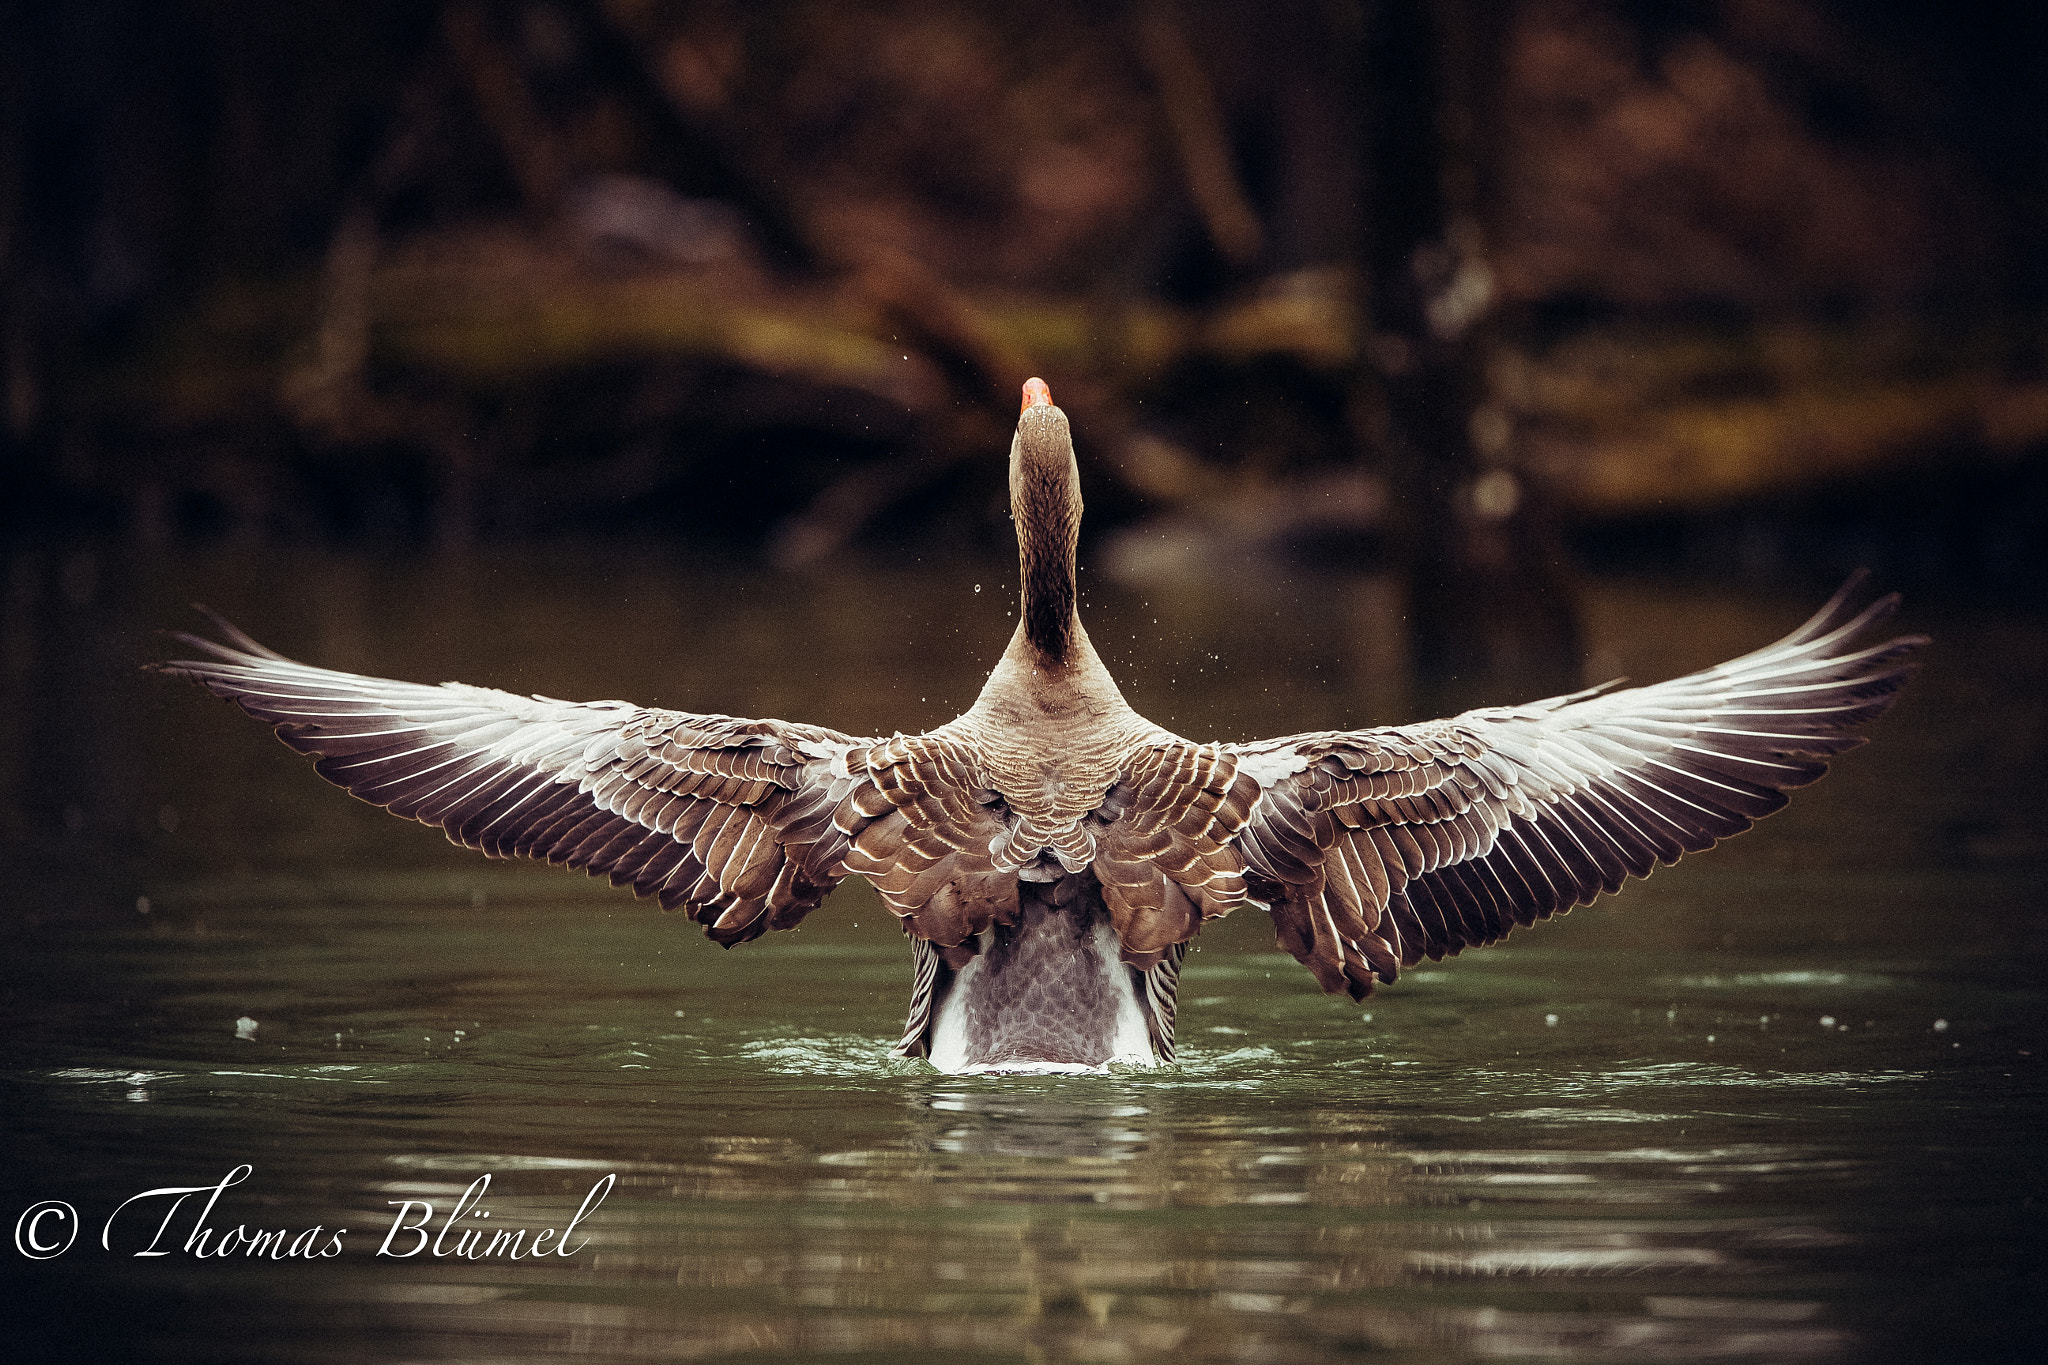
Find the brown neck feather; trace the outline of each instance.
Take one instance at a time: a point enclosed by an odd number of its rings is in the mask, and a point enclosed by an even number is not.
[[[1012,509],[1019,539],[1022,615],[1025,639],[1047,663],[1057,666],[1071,662],[1076,648],[1077,624],[1076,550],[1082,509],[1078,476],[1064,418],[1054,407],[1029,410],[1020,425],[1012,463]]]

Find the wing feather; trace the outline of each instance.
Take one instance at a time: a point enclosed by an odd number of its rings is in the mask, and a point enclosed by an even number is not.
[[[312,667],[282,657],[215,616],[214,625],[227,642],[180,636],[207,657],[159,665],[160,671],[190,678],[272,726],[287,746],[314,757],[316,772],[366,800],[446,831],[450,840],[497,857],[520,855],[573,866],[686,910],[726,943],[797,923],[844,874],[843,857],[851,839],[890,804],[856,796],[867,780],[845,758],[873,744],[818,727],[641,708],[620,702],[577,704],[453,684],[432,687]]]
[[[1498,940],[1512,928],[1572,908],[1743,829],[1787,804],[1786,792],[1821,777],[1830,758],[1864,742],[1853,730],[1885,712],[1911,672],[1922,638],[1909,636],[1859,648],[1856,638],[1895,609],[1894,596],[1851,611],[1859,575],[1799,629],[1770,646],[1686,677],[1644,688],[1600,688],[1513,708],[1489,708],[1418,726],[1296,736],[1223,749],[1258,778],[1259,791],[1232,843],[1274,899],[1268,904],[1281,942],[1325,985],[1359,997],[1401,965]],[[1347,907],[1356,899],[1362,933],[1322,912],[1325,897]],[[1325,799],[1335,804],[1336,839],[1316,837],[1313,816]]]

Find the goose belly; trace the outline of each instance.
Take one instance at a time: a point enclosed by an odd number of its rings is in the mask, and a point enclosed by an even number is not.
[[[1102,1072],[1111,1064],[1157,1065],[1132,971],[1119,960],[1119,943],[1097,896],[1077,895],[1064,883],[1024,883],[1017,927],[994,927],[979,937],[980,953],[954,974],[931,1031],[928,1058],[937,1069],[949,1073],[1085,1074]]]

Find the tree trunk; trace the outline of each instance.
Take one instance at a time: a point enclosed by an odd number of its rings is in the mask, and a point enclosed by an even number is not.
[[[1368,194],[1365,257],[1370,296],[1370,358],[1377,379],[1386,429],[1368,436],[1383,448],[1400,500],[1404,559],[1411,575],[1409,620],[1418,682],[1462,698],[1507,686],[1517,697],[1567,689],[1578,682],[1579,648],[1576,621],[1557,536],[1529,482],[1516,467],[1512,417],[1489,393],[1488,362],[1500,343],[1496,276],[1489,260],[1489,232],[1498,212],[1499,105],[1504,47],[1513,9],[1476,0],[1381,0],[1369,13],[1364,65]]]

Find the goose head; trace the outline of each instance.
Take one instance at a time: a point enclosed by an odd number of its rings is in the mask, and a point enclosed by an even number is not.
[[[1078,471],[1067,416],[1052,403],[1048,385],[1034,377],[1023,386],[1023,405],[1011,450],[1009,471],[1011,511],[1019,539],[1022,635],[1026,643],[1041,662],[1057,669],[1074,662],[1078,632],[1076,608],[1076,553],[1083,505]]]

